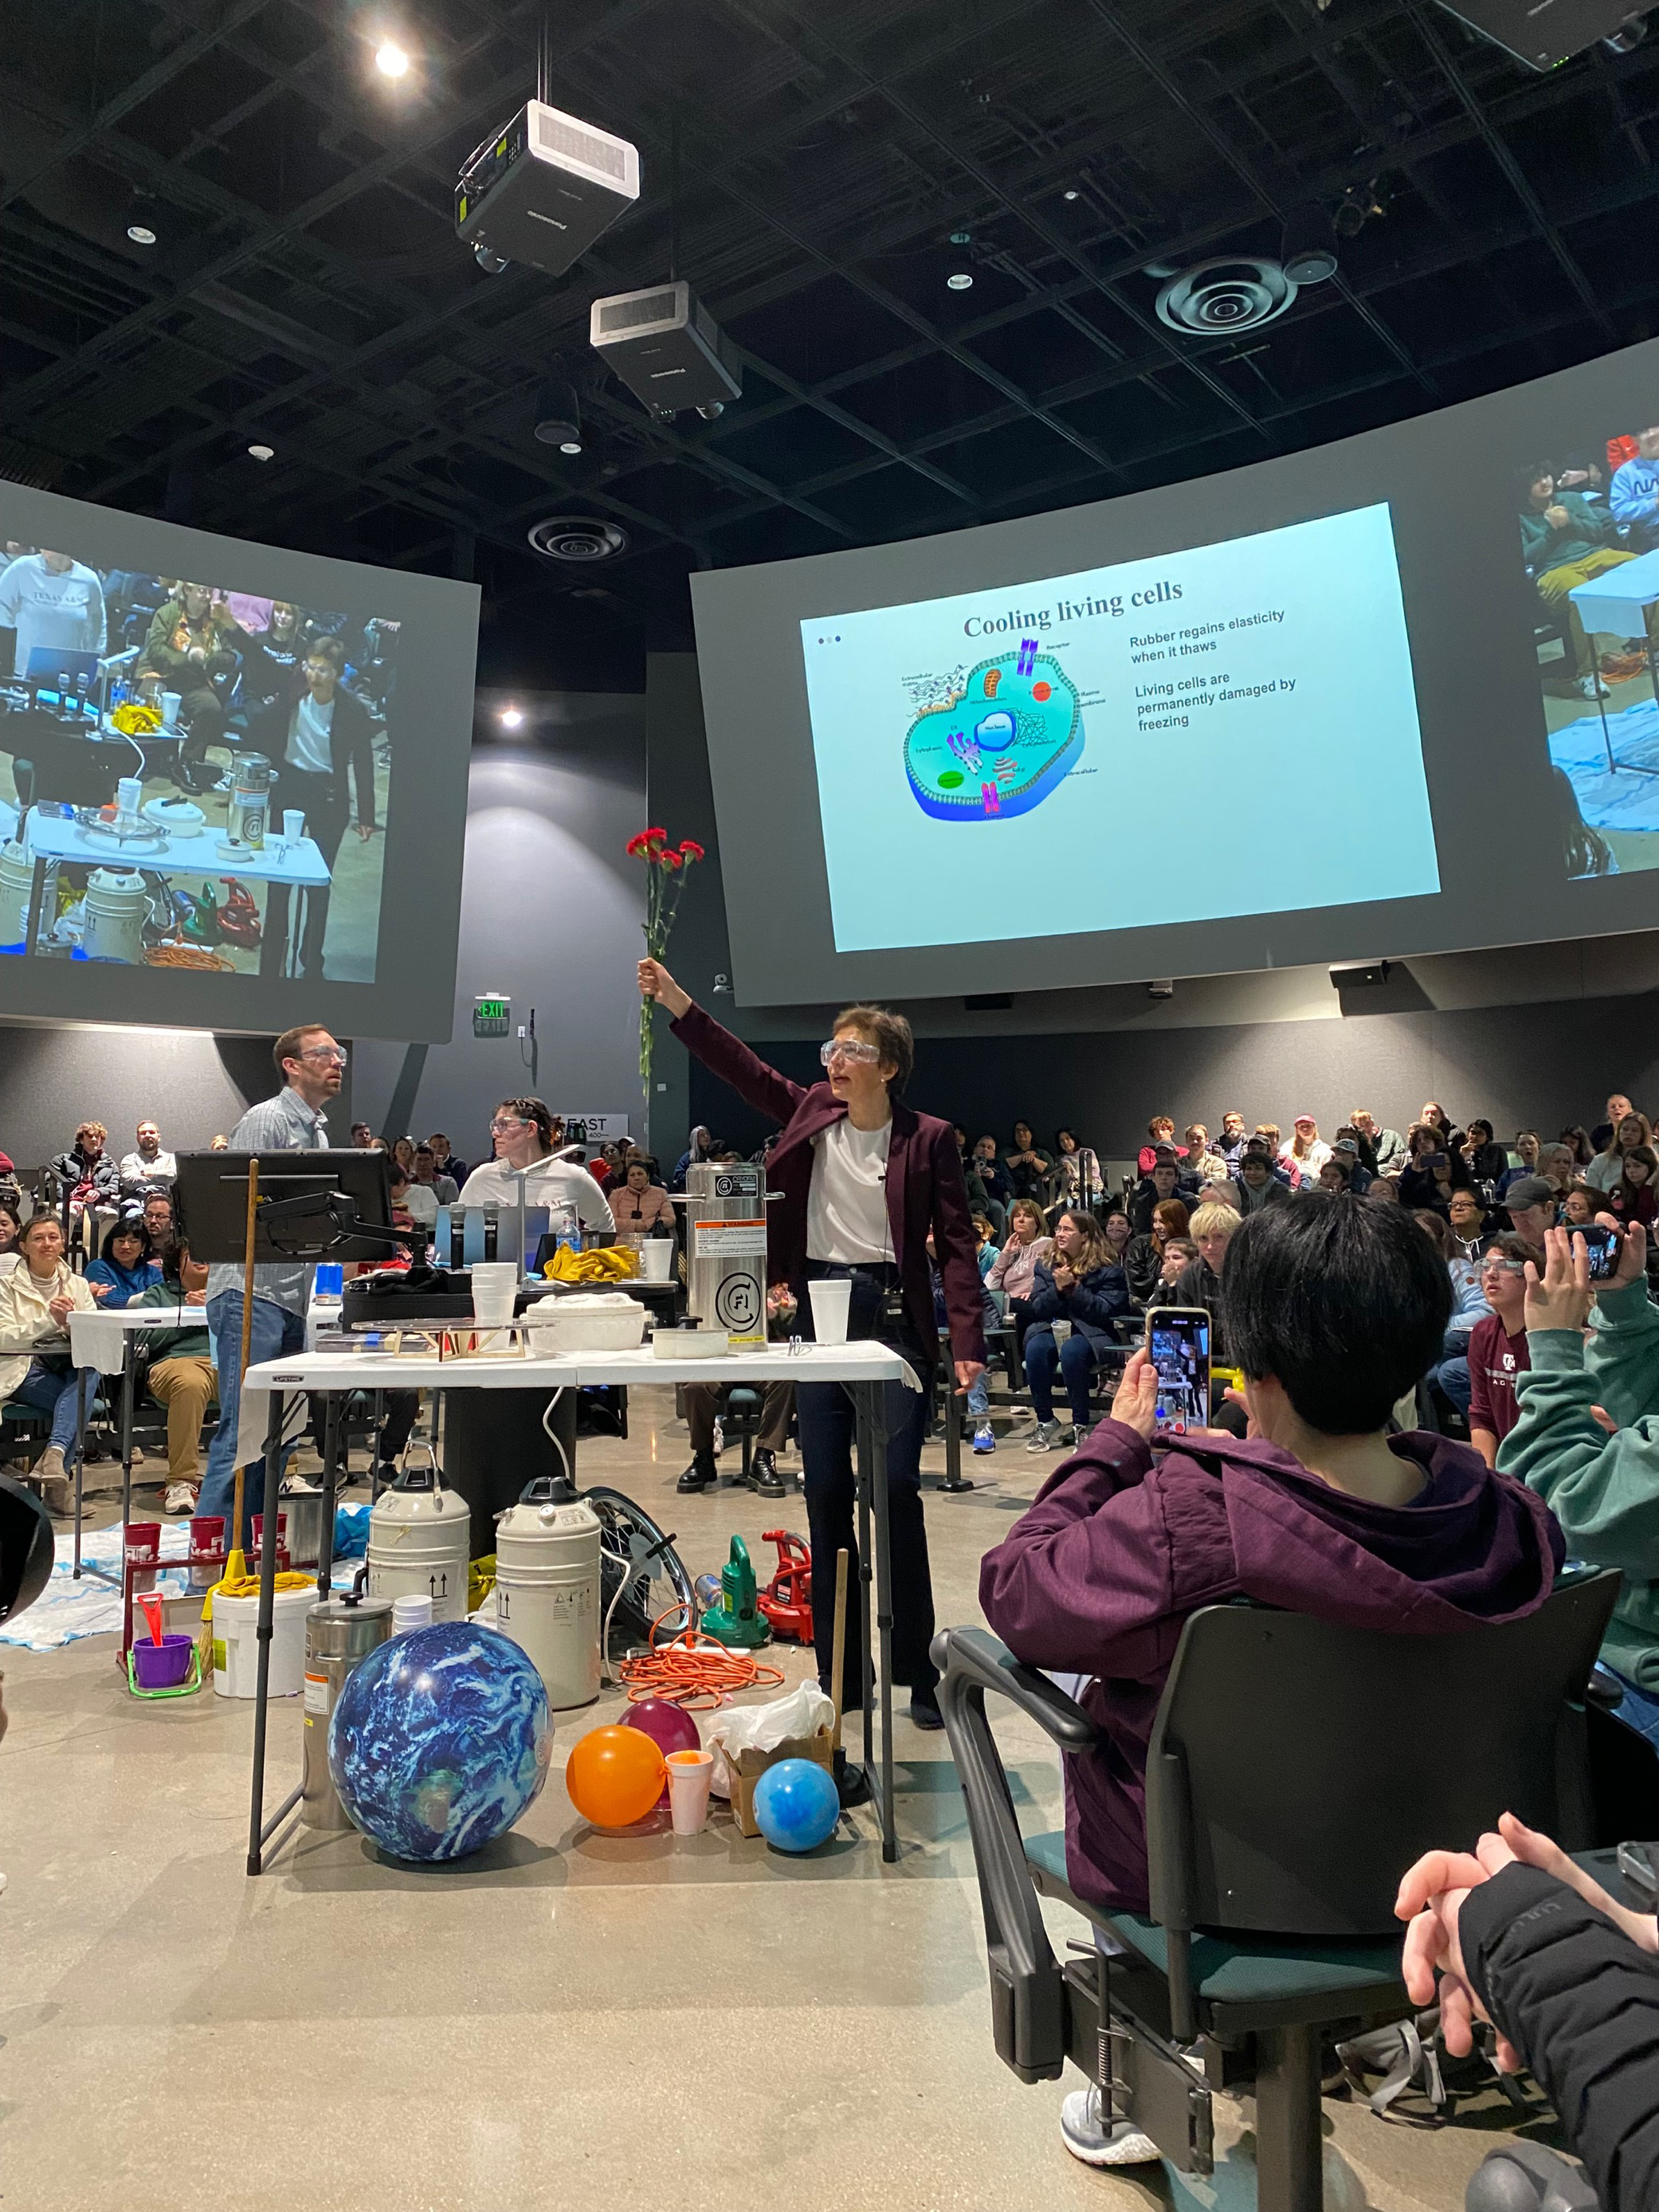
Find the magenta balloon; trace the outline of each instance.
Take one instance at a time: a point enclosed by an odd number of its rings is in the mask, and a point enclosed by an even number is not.
[[[623,1724],[639,1729],[658,1744],[665,1757],[673,1751],[700,1749],[701,1741],[696,1720],[681,1708],[665,1700],[648,1698],[630,1706],[623,1716]]]
[[[696,1723],[690,1715],[670,1701],[647,1698],[629,1707],[622,1717],[622,1724],[637,1729],[656,1742],[665,1757],[673,1751],[699,1749],[702,1744]],[[665,1781],[659,1804],[670,1803],[670,1790]]]

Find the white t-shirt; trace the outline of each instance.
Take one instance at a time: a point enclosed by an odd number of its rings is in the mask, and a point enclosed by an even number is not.
[[[35,647],[104,653],[106,635],[106,615],[101,584],[94,571],[76,561],[60,575],[48,568],[41,554],[21,556],[0,572],[0,624],[16,630],[15,673],[26,674],[30,653]]]
[[[333,767],[331,733],[334,700],[320,705],[308,692],[297,703],[291,721],[285,757],[286,764],[306,773],[331,775]]]
[[[614,1231],[614,1218],[604,1193],[586,1170],[567,1161],[550,1159],[532,1165],[526,1176],[526,1204],[531,1206],[546,1206],[565,1200],[574,1205],[584,1228]],[[517,1206],[519,1178],[500,1160],[483,1164],[469,1175],[459,1196],[462,1206]]]
[[[891,1136],[891,1119],[875,1130],[860,1131],[845,1116],[813,1139],[814,1163],[808,1194],[807,1253],[808,1258],[845,1264],[891,1262],[895,1257],[886,1206],[885,1176]]]

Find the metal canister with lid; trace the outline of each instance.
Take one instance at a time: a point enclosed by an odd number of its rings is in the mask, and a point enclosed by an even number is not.
[[[765,1168],[744,1164],[698,1163],[687,1169],[685,1197],[688,1309],[705,1327],[725,1330],[732,1349],[757,1347],[765,1343],[767,1330],[765,1303],[767,1255]]]
[[[229,836],[257,851],[263,848],[268,819],[270,792],[274,779],[270,762],[265,756],[252,752],[238,755],[233,772],[234,780],[228,810]]]
[[[307,1613],[303,1695],[302,1774],[301,1817],[307,1825],[317,1829],[345,1831],[353,1826],[341,1804],[329,1770],[328,1743],[331,1717],[347,1677],[358,1663],[391,1635],[392,1607],[389,1601],[362,1597],[356,1589],[349,1597],[319,1601]]]

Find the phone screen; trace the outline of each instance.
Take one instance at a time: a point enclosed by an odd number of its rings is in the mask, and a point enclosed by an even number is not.
[[[1158,1426],[1178,1434],[1207,1423],[1210,1380],[1210,1317],[1205,1310],[1157,1308],[1148,1316],[1148,1346],[1158,1378],[1157,1419]]]
[[[1619,1261],[1619,1233],[1597,1224],[1572,1227],[1571,1233],[1573,1238],[1583,1237],[1588,1249],[1589,1274],[1591,1281],[1606,1280],[1614,1273]]]

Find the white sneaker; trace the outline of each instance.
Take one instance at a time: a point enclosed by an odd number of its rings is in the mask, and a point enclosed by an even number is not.
[[[1044,1422],[1040,1420],[1036,1423],[1033,1432],[1027,1443],[1027,1450],[1033,1452],[1047,1452],[1055,1448],[1058,1433],[1058,1425],[1053,1421]]]
[[[988,1454],[995,1451],[995,1438],[991,1422],[988,1419],[979,1424],[973,1431],[972,1449],[976,1454]]]
[[[1079,1431],[1074,1425],[1068,1424],[1059,1427],[1054,1440],[1055,1448],[1066,1450],[1073,1449],[1080,1440]],[[1086,1434],[1086,1428],[1082,1433]]]
[[[321,1495],[321,1482],[299,1473],[289,1473],[284,1476],[281,1483],[279,1494],[286,1496],[301,1496]]]
[[[182,1513],[195,1514],[198,1493],[195,1486],[181,1481],[167,1485],[163,1493],[162,1511],[170,1514]]]
[[[1101,2128],[1100,2087],[1095,2085],[1068,2094],[1063,2100],[1060,2119],[1062,2140],[1066,2149],[1083,2163],[1097,2167],[1125,2166],[1159,2161],[1161,2154],[1154,2142],[1125,2118],[1115,2118],[1109,2132]]]
[[[1587,700],[1594,701],[1609,696],[1608,687],[1593,672],[1577,678],[1575,688],[1579,695]]]

